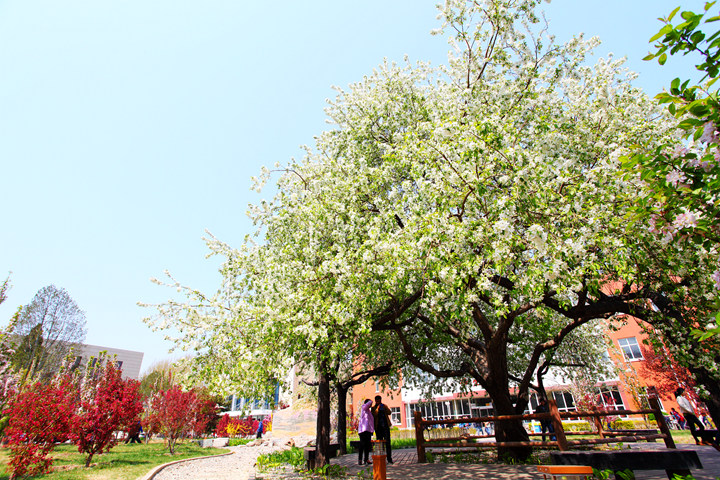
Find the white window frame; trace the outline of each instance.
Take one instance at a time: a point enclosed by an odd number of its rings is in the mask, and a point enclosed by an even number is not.
[[[391,421],[392,425],[399,425],[402,423],[401,418],[401,408],[399,407],[392,407],[390,408],[391,412]]]
[[[618,339],[618,344],[622,351],[624,357],[626,361],[639,361],[644,359],[640,345],[636,337],[628,337],[624,338]],[[637,352],[636,354],[635,349]]]

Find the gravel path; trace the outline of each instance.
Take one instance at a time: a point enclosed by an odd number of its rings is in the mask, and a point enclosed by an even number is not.
[[[258,455],[270,453],[281,448],[270,446],[237,446],[235,447],[226,447],[234,454],[195,460],[190,460],[166,467],[155,476],[152,480],[246,480],[254,478],[254,465]]]

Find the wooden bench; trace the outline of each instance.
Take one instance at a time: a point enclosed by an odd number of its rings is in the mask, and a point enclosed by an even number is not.
[[[580,465],[589,466],[601,470],[613,470],[616,479],[621,479],[617,472],[640,470],[665,470],[671,480],[675,474],[683,476],[691,475],[690,468],[703,468],[701,463],[695,451],[671,449],[655,450],[634,450],[608,451],[576,451],[554,452],[550,453],[552,461],[555,465]]]
[[[304,457],[306,464],[308,470],[313,470],[315,467],[316,447],[313,446],[309,447],[304,447]],[[338,456],[340,448],[340,444],[329,444],[329,458],[334,458]]]

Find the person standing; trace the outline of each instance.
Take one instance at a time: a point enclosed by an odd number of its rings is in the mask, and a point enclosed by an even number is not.
[[[542,437],[542,441],[545,442],[546,438],[546,432],[550,433],[550,440],[555,442],[556,438],[554,432],[554,427],[550,418],[544,418],[540,420]],[[549,413],[549,407],[546,398],[541,398],[536,410],[537,413]]]
[[[360,408],[360,417],[358,426],[358,430],[360,439],[360,444],[358,460],[358,465],[370,464],[369,457],[371,450],[371,444],[372,434],[374,431],[374,419],[371,411],[372,403],[371,399],[365,399]]]
[[[680,386],[675,392],[676,400],[687,425],[690,430],[692,435],[695,437],[696,425],[700,431],[705,429],[704,425],[699,420],[695,414],[694,408],[688,399],[684,395],[684,389]]]
[[[391,426],[390,417],[391,411],[386,405],[382,403],[380,394],[375,397],[375,404],[372,409],[372,413],[374,418],[376,439],[380,440],[384,440],[386,445],[387,461],[388,464],[393,464],[391,450],[390,427]]]
[[[671,408],[671,415],[678,428],[678,429],[682,430],[685,429],[685,420],[683,416],[676,410],[673,408]]]

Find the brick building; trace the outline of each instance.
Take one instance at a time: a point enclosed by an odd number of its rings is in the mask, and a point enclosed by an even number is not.
[[[654,387],[658,391],[661,403],[666,412],[678,407],[672,392],[682,380],[674,370],[660,368],[660,360],[664,355],[653,351],[645,342],[647,335],[634,317],[619,317],[614,323],[614,328],[606,328],[607,338],[612,345],[608,352],[608,360],[613,362],[618,373],[595,386],[598,401],[613,409],[638,409],[647,395],[647,387]],[[384,390],[373,378],[353,388],[348,402],[350,413],[357,414],[361,403],[367,398],[373,399],[378,394],[383,397],[383,402],[392,410],[392,423],[399,428],[411,428],[413,424],[413,411],[420,410],[425,419],[475,417],[492,415],[493,410],[491,401],[482,388],[473,388],[470,394],[451,392],[434,397],[429,401],[423,399],[420,391],[402,386],[395,390]],[[546,381],[546,390],[555,400],[560,411],[576,411],[575,400],[567,384]],[[532,393],[528,411],[533,413],[538,403],[537,394]]]

